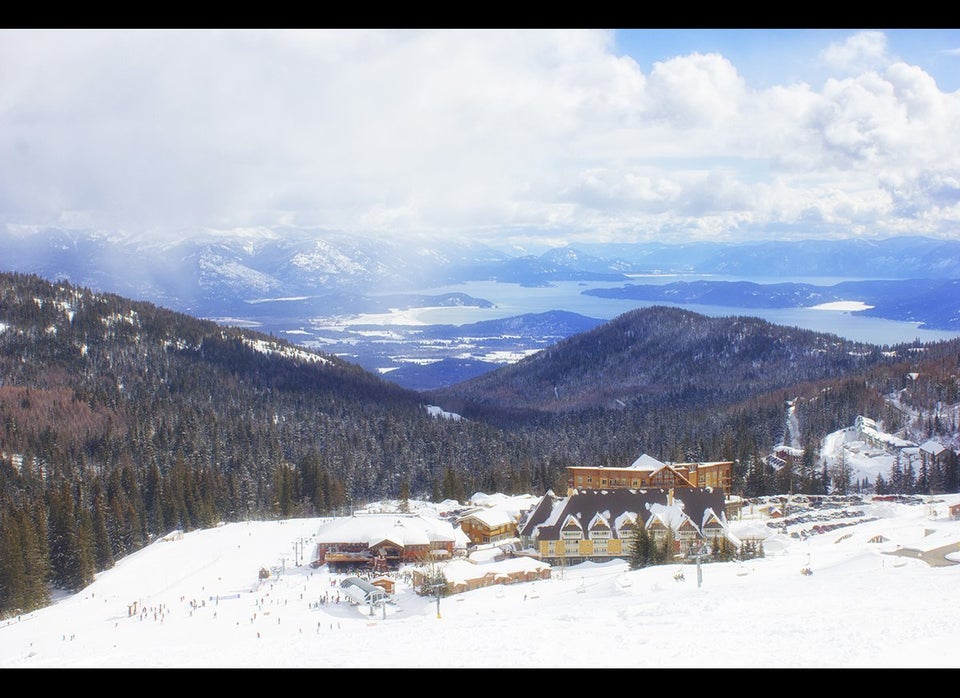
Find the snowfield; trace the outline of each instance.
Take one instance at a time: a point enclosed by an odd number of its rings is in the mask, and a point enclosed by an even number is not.
[[[401,573],[391,604],[373,607],[349,604],[338,585],[346,575],[310,568],[311,540],[324,519],[237,523],[167,537],[120,561],[79,593],[61,598],[47,608],[0,622],[0,666],[10,668],[97,667],[341,668],[548,667],[752,668],[959,667],[960,608],[955,595],[960,585],[960,522],[948,518],[949,504],[960,503],[960,494],[911,503],[867,501],[840,509],[818,510],[791,503],[785,533],[780,521],[766,518],[767,507],[755,504],[729,525],[734,535],[765,535],[765,557],[741,562],[701,564],[688,562],[631,571],[623,561],[552,568],[552,579],[476,590],[439,599],[417,595]],[[937,549],[937,567],[917,555]],[[261,567],[274,570],[268,579],[257,578]]]

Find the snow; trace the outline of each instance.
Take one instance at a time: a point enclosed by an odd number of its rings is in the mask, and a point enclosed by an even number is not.
[[[254,350],[267,355],[276,354],[297,360],[312,363],[328,364],[329,360],[324,357],[312,352],[289,346],[281,346],[273,342],[269,342],[264,340],[256,340],[244,337],[242,339],[243,343]]]
[[[790,524],[788,534],[769,526],[761,505],[751,505],[729,523],[734,536],[764,536],[765,557],[738,563],[675,564],[630,571],[624,561],[552,567],[550,579],[482,588],[438,599],[417,595],[400,574],[391,603],[374,607],[351,604],[338,584],[348,576],[306,564],[325,519],[241,522],[166,537],[125,558],[79,593],[60,597],[48,608],[0,621],[0,668],[404,668],[573,668],[916,668],[959,667],[960,607],[954,596],[960,585],[960,565],[933,566],[916,553],[941,548],[932,561],[960,560],[960,522],[948,518],[948,505],[960,504],[960,495],[947,495],[913,504],[867,500],[854,506],[863,516],[839,519],[843,526],[816,535],[792,536],[810,530],[813,520]],[[455,502],[410,504],[423,516],[457,507]],[[274,570],[268,579],[259,580],[260,568]]]
[[[873,308],[875,306],[868,305],[860,301],[834,301],[808,307],[814,310],[829,310],[836,311],[853,312],[865,310]]]
[[[426,405],[425,408],[430,415],[437,418],[449,419],[455,421],[461,421],[461,415],[443,410],[441,407],[432,405]]]

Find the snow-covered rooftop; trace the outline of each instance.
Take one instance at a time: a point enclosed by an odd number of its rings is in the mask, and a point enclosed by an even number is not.
[[[334,519],[318,528],[315,541],[320,544],[351,542],[362,542],[372,546],[386,539],[402,546],[427,545],[433,542],[443,542],[452,541],[455,547],[466,547],[470,541],[463,532],[446,521],[439,519],[417,515],[391,514],[357,514],[350,517]]]

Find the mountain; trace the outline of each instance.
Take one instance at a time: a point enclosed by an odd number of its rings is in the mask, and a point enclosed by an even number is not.
[[[925,329],[960,331],[960,309],[953,300],[960,277],[960,242],[919,237],[788,242],[655,244],[573,244],[534,254],[500,250],[467,238],[356,236],[337,231],[288,227],[200,231],[190,236],[162,240],[93,231],[0,227],[4,269],[73,283],[236,326],[251,327],[343,356],[401,386],[427,391],[478,376],[509,360],[540,350],[553,335],[533,336],[526,333],[505,350],[497,336],[472,341],[467,351],[436,341],[427,352],[421,328],[405,327],[393,316],[408,310],[461,307],[490,308],[495,304],[482,296],[486,284],[542,289],[572,282],[622,285],[615,288],[584,288],[583,294],[603,298],[750,309],[803,307],[837,300],[861,302],[863,315],[914,323]],[[638,276],[668,274],[749,277],[751,282],[721,279],[656,285],[635,283]],[[833,286],[779,282],[781,277],[850,278]],[[470,296],[456,286],[473,282],[482,288]],[[529,310],[575,310],[571,307],[539,305]]]
[[[363,312],[362,303],[381,294],[414,292],[477,279],[539,287],[560,281],[627,281],[630,274],[689,273],[749,277],[834,277],[854,279],[960,279],[960,241],[913,237],[870,240],[855,239],[791,242],[660,244],[581,244],[552,249],[538,255],[508,253],[468,239],[443,239],[427,237],[356,236],[329,230],[286,228],[203,231],[181,239],[161,240],[91,231],[5,227],[0,227],[4,270],[34,274],[158,304],[198,316],[221,317],[249,311],[249,303],[259,300],[299,297],[319,298],[315,311],[328,302],[344,311]]]
[[[573,411],[599,407],[711,407],[735,402],[793,384],[826,379],[859,372],[872,365],[889,361],[876,347],[795,328],[782,327],[751,317],[711,318],[677,308],[656,306],[628,312],[602,325],[559,342],[527,358],[463,383],[430,392],[434,400],[456,411],[463,411],[462,403],[504,406],[522,410]]]
[[[198,478],[187,486],[207,489],[193,492],[196,507],[155,497],[145,506],[153,517],[165,506],[163,521],[195,523],[210,516],[265,515],[280,508],[320,512],[381,493],[396,492],[404,479],[414,492],[430,493],[446,474],[457,473],[465,485],[477,485],[495,469],[509,470],[522,451],[477,424],[431,418],[421,397],[337,357],[313,351],[251,330],[225,327],[143,302],[26,275],[2,274],[0,278],[0,449],[5,485],[23,497],[23,479],[57,473],[70,480],[90,470],[108,478],[115,468],[130,467],[130,487],[144,487],[143,479],[156,467],[158,477],[167,478],[180,462]],[[291,490],[278,500],[277,479],[292,467]],[[490,453],[518,453],[488,461]],[[136,524],[141,538],[147,533],[142,519]]]
[[[199,316],[223,316],[247,309],[246,304],[255,300],[304,296],[341,299],[387,292],[408,291],[455,282],[457,269],[507,260],[507,255],[471,242],[356,237],[334,232],[298,229],[260,229],[223,232],[211,231],[176,240],[153,240],[140,237],[101,234],[94,231],[24,230],[9,228],[0,229],[0,246],[5,250],[4,265],[7,270],[35,274],[151,302]]]
[[[596,258],[615,260],[624,273],[692,273],[755,278],[822,277],[861,279],[960,278],[960,240],[904,236],[883,239],[784,240],[734,243],[700,242],[677,244],[651,243],[624,244],[606,243],[577,243],[577,249]]]

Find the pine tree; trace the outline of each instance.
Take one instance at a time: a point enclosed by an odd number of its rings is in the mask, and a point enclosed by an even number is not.
[[[13,512],[7,513],[5,505],[0,511],[0,618],[20,610],[26,610],[29,592],[28,587],[29,582],[23,556],[19,517]]]
[[[94,487],[93,504],[93,524],[95,559],[96,568],[100,571],[108,569],[114,566],[113,548],[107,526],[104,497],[98,482]]]
[[[401,481],[399,497],[399,510],[404,513],[408,513],[410,510],[410,489],[408,480],[405,478]]]
[[[635,528],[631,543],[628,563],[631,570],[643,568],[650,565],[652,556],[651,552],[652,546],[652,542],[648,531],[642,522],[638,522]]]
[[[50,565],[47,557],[46,528],[42,525],[37,525],[34,520],[42,520],[46,515],[46,509],[41,502],[33,513],[25,511],[20,511],[20,547],[23,552],[23,565],[27,580],[27,597],[24,601],[23,610],[39,608],[47,605],[50,601],[50,591],[47,586],[47,582],[50,575]]]

